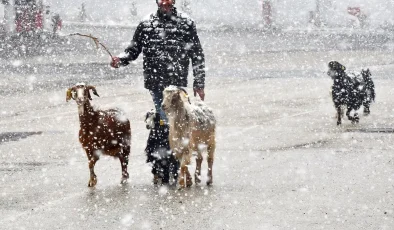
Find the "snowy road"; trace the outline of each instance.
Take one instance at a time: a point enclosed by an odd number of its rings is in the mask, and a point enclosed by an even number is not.
[[[267,52],[265,41],[256,41],[254,33],[229,47],[224,38],[203,34],[202,38],[207,55],[207,102],[214,110],[218,118],[216,161],[214,165],[214,184],[211,188],[204,185],[180,191],[151,185],[152,177],[143,152],[148,133],[143,123],[144,113],[152,108],[150,96],[143,86],[140,61],[122,70],[111,70],[106,65],[107,57],[84,50],[82,54],[35,58],[11,62],[2,60],[2,67],[6,70],[0,73],[0,146],[0,229],[276,229],[394,229],[394,142],[393,129],[394,59],[389,48],[374,50],[334,50],[327,52],[320,50],[305,51],[296,47],[289,51],[284,45],[276,52]],[[132,124],[132,153],[129,168],[131,178],[128,185],[120,186],[120,166],[118,160],[102,157],[95,168],[99,183],[95,189],[88,189],[88,170],[87,159],[78,142],[78,124],[77,109],[74,102],[65,103],[65,88],[76,82],[87,80],[96,85],[101,98],[94,98],[92,103],[103,108],[116,106],[124,109]],[[372,108],[372,116],[362,117],[359,125],[353,126],[347,121],[338,129],[335,124],[334,111],[328,91],[331,81],[325,76],[326,64],[331,60],[338,60],[357,72],[364,66],[370,66],[377,88],[377,102]],[[203,166],[203,176],[207,169],[206,162]]]

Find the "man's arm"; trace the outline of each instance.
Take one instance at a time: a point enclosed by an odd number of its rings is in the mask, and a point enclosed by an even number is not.
[[[123,55],[119,58],[120,60],[120,65],[125,66],[127,65],[132,61],[136,60],[141,52],[142,52],[142,39],[143,23],[140,23],[137,28],[134,35],[130,45],[126,48]]]
[[[197,32],[195,24],[194,25],[194,21],[191,27],[191,40],[192,44],[191,51],[191,56],[193,72],[194,77],[193,88],[199,90],[197,89],[203,90],[205,87],[205,57],[203,51]]]

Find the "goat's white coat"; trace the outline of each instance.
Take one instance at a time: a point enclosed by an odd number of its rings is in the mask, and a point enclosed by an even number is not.
[[[216,119],[211,108],[208,107],[204,102],[200,101],[190,104],[188,102],[188,98],[189,96],[182,91],[180,91],[181,98],[184,103],[185,111],[186,109],[187,114],[191,116],[192,120],[198,121],[199,126],[198,127],[194,127],[194,129],[202,129],[213,128],[216,124]],[[163,91],[164,97],[164,98],[168,97],[171,93],[173,93],[179,90],[180,89],[174,86],[169,86]],[[166,115],[168,116],[168,119],[174,118],[174,114],[170,113]],[[164,105],[165,101],[163,101]]]
[[[196,183],[200,181],[201,166],[203,152],[207,151],[208,155],[208,177],[207,184],[212,184],[212,171],[213,161],[216,143],[215,142],[215,136],[216,120],[212,110],[201,101],[191,104],[187,94],[183,90],[176,87],[167,87],[163,93],[163,105],[170,124],[170,147],[175,153],[181,164],[180,177],[180,185],[184,187],[184,178],[187,182],[187,186],[192,185],[190,173],[187,168],[190,163],[193,151],[197,151],[198,155],[195,176]]]

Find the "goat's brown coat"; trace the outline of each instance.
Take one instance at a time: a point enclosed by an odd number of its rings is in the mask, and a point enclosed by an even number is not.
[[[100,110],[94,110],[89,101],[90,96],[89,92],[90,86],[85,87],[85,95],[89,95],[83,98],[83,114],[79,114],[80,125],[79,136],[79,140],[87,155],[89,162],[90,174],[89,187],[95,186],[97,182],[97,178],[94,172],[94,167],[101,154],[117,157],[120,159],[122,170],[122,183],[128,179],[129,175],[127,169],[130,151],[131,137],[130,121],[126,119],[118,119],[119,112],[118,110],[112,109],[104,111]],[[72,91],[76,89],[73,87],[67,91],[67,100],[72,99]]]

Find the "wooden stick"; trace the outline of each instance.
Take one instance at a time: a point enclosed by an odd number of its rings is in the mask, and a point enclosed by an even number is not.
[[[99,41],[97,37],[93,37],[92,35],[88,35],[77,33],[72,33],[74,34],[69,34],[69,36],[81,36],[91,38],[94,42],[96,46],[97,50],[98,49],[100,44],[109,55],[110,55],[111,59],[113,59],[113,55],[110,52],[106,47],[106,46]]]

